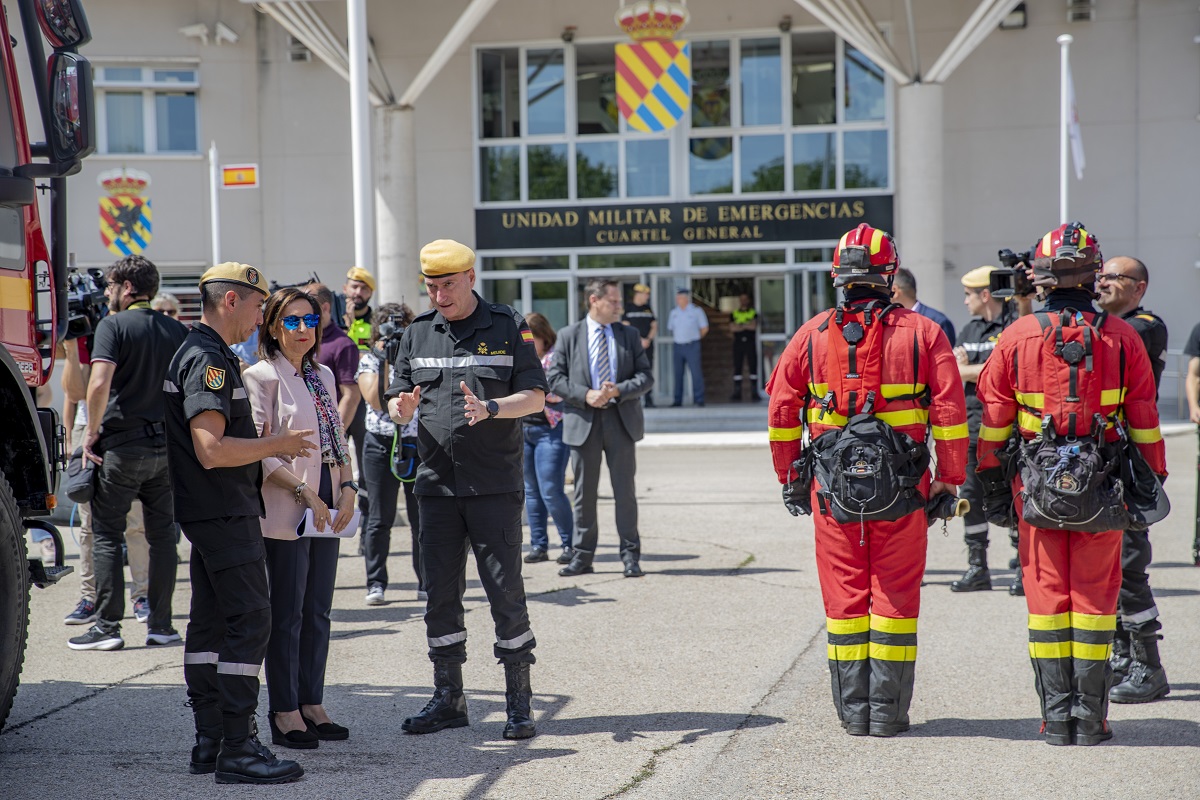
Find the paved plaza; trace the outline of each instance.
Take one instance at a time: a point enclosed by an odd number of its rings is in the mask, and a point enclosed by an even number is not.
[[[1190,564],[1197,445],[1194,435],[1169,436],[1167,443],[1174,514],[1152,532],[1156,560],[1150,574],[1164,622],[1163,656],[1173,690],[1161,703],[1111,707],[1114,741],[1094,748],[1050,748],[1038,739],[1039,714],[1027,652],[1025,601],[1007,595],[1009,546],[1005,532],[993,529],[991,557],[995,591],[953,596],[947,585],[963,571],[966,555],[959,523],[931,528],[911,732],[891,740],[848,736],[839,727],[830,697],[823,612],[814,567],[811,521],[793,519],[783,510],[766,446],[715,446],[703,435],[651,438],[639,451],[638,480],[646,578],[623,579],[615,544],[611,496],[602,483],[600,551],[596,574],[561,579],[553,562],[524,567],[537,648],[533,679],[538,737],[522,742],[503,741],[503,672],[491,656],[492,622],[471,564],[467,594],[470,661],[463,668],[472,726],[421,737],[402,734],[399,723],[426,703],[432,685],[422,620],[408,563],[407,528],[394,533],[388,606],[364,606],[363,566],[352,542],[342,544],[325,703],[335,721],[350,726],[352,738],[298,754],[308,773],[301,782],[282,787],[224,788],[186,772],[191,733],[179,648],[143,648],[143,626],[129,617],[123,627],[127,648],[113,653],[70,651],[62,618],[76,601],[77,577],[35,594],[24,680],[0,744],[0,798],[186,798],[225,795],[300,798],[849,798],[1196,798],[1200,791],[1200,570]],[[187,569],[181,568],[175,600],[176,626],[183,630],[188,602]],[[258,724],[266,729],[264,689]]]

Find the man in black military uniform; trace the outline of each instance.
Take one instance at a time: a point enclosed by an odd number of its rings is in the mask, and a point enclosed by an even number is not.
[[[632,303],[626,306],[622,318],[622,323],[633,327],[638,331],[644,351],[653,371],[654,353],[654,342],[657,332],[657,320],[650,302],[651,290],[650,285],[638,283],[633,286]],[[645,407],[650,408],[654,407],[653,392],[647,392],[644,396]]]
[[[521,571],[523,488],[523,440],[520,418],[543,410],[547,382],[529,329],[521,315],[509,306],[488,303],[473,291],[475,253],[457,241],[437,240],[421,249],[422,274],[434,308],[416,317],[405,333],[387,394],[390,414],[399,425],[409,422],[419,406],[419,465],[415,486],[420,512],[420,555],[428,596],[425,618],[430,658],[434,665],[434,696],[419,714],[406,719],[401,727],[409,733],[426,733],[469,724],[460,667],[467,657],[463,601],[467,545],[474,551],[481,581],[489,599],[496,632],[495,656],[505,665],[507,721],[503,737],[520,740],[534,736],[529,675],[535,641],[529,622]]]
[[[202,315],[172,360],[164,384],[168,454],[176,517],[192,546],[190,566],[191,606],[184,653],[184,674],[197,731],[189,770],[194,774],[216,772],[217,783],[278,783],[298,779],[304,771],[296,762],[278,760],[258,742],[252,721],[260,692],[258,675],[267,649],[271,620],[260,519],[263,515],[261,459],[274,456],[292,459],[314,447],[309,430],[258,436],[232,344],[246,340],[262,321],[261,307],[267,295],[267,280],[257,269],[243,264],[225,263],[211,268],[201,277]]]
[[[960,280],[964,288],[964,302],[972,318],[959,334],[954,351],[963,381],[966,400],[968,430],[970,439],[966,480],[960,490],[959,496],[970,501],[971,508],[964,517],[964,539],[968,547],[968,569],[961,578],[949,584],[952,592],[989,591],[992,587],[987,560],[989,526],[984,512],[982,483],[976,473],[976,452],[983,411],[982,404],[976,396],[976,382],[1001,333],[1016,317],[1010,304],[994,296],[988,287],[994,266],[981,266],[966,273]],[[1015,578],[1008,591],[1015,596],[1024,596],[1020,572],[1017,568]],[[1016,530],[1011,530],[1010,536],[1014,549],[1017,545]]]
[[[1119,619],[1111,661],[1118,682],[1109,692],[1110,701],[1118,703],[1145,703],[1164,697],[1171,690],[1158,651],[1161,626],[1147,570],[1152,558],[1152,549],[1147,530],[1125,531],[1122,542],[1122,581],[1118,604]],[[1132,257],[1118,256],[1107,261],[1097,276],[1099,304],[1104,310],[1129,322],[1138,333],[1147,349],[1157,389],[1164,369],[1168,332],[1163,320],[1140,306],[1148,285],[1148,270],[1142,262]]]

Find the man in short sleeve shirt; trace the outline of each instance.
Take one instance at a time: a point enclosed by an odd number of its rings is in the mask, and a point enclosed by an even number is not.
[[[261,459],[272,456],[295,457],[312,448],[311,431],[294,431],[258,437],[237,359],[229,344],[245,340],[261,321],[268,280],[254,267],[227,262],[209,269],[200,280],[203,314],[173,358],[164,385],[170,468],[177,520],[192,545],[190,573],[192,595],[184,658],[184,675],[197,729],[190,767],[193,774],[215,772],[218,783],[277,783],[298,779],[304,771],[296,762],[278,760],[258,742],[252,722],[259,695],[259,674],[270,636],[271,618],[260,519],[263,515]]]
[[[475,253],[457,241],[437,240],[421,250],[422,273],[434,308],[416,317],[406,331],[395,366],[395,377],[387,392],[392,420],[405,425],[419,408],[418,446],[421,459],[414,488],[419,501],[421,564],[429,598],[425,617],[430,658],[434,665],[434,697],[421,713],[406,719],[401,727],[409,733],[426,733],[469,724],[460,668],[467,657],[463,602],[467,545],[473,550],[495,623],[494,656],[505,665],[507,716],[504,738],[525,739],[536,733],[530,713],[531,694],[529,671],[536,643],[529,622],[521,571],[522,515],[524,500],[522,417],[543,410],[547,382],[527,324],[512,307],[488,303],[473,291]]]

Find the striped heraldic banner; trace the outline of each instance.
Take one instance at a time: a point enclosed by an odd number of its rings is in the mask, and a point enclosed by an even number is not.
[[[681,120],[690,107],[691,83],[690,44],[684,41],[669,41],[663,40],[632,44],[619,44],[615,45],[616,61],[616,83],[618,107],[630,126],[639,131],[650,133],[668,130]]]

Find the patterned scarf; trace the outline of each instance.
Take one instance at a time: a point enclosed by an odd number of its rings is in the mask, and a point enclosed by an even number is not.
[[[318,421],[322,459],[323,463],[334,465],[347,465],[350,459],[341,427],[340,415],[322,380],[318,371],[311,363],[305,362],[303,372],[303,378],[314,403]]]

